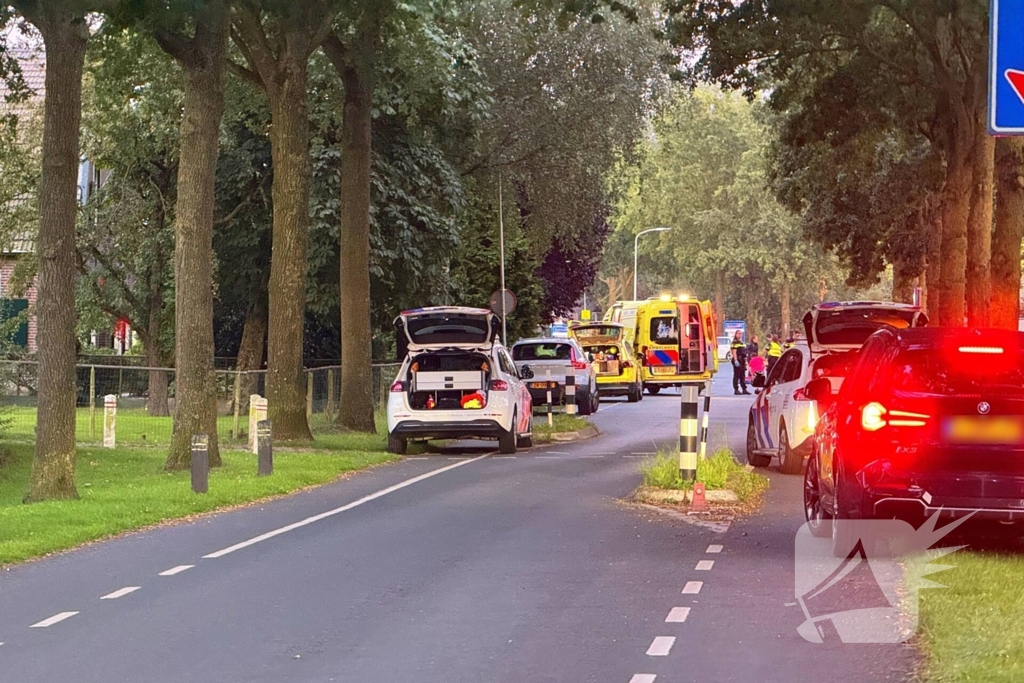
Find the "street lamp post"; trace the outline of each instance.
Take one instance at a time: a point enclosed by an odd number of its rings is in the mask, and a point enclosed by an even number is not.
[[[638,300],[638,245],[639,237],[645,234],[657,232],[662,232],[671,230],[673,228],[667,227],[658,227],[642,231],[635,236],[634,245],[634,266],[633,301]]]

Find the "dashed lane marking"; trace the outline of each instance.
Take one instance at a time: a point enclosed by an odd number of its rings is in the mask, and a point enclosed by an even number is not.
[[[417,461],[421,461],[430,459],[427,457],[409,457],[408,460]]]
[[[188,570],[194,567],[194,565],[180,565],[159,573],[159,576],[173,576],[180,573]]]
[[[717,544],[713,544],[708,546],[706,552],[710,554],[714,554],[721,553],[723,549],[723,545]]]
[[[629,683],[654,683],[656,679],[656,674],[634,674],[631,679]]]
[[[379,498],[435,476],[489,457],[494,452],[490,452],[473,458],[461,460],[450,465],[427,472],[371,494],[346,505],[313,516],[300,521],[263,534],[226,548],[203,556],[204,559],[216,559],[277,536],[347,511]]]
[[[496,457],[492,459],[496,460],[513,459],[517,459],[517,456],[496,456]]]
[[[548,455],[568,455],[571,453],[566,452],[556,451],[545,451],[544,453]]]
[[[701,560],[696,564],[695,570],[702,571],[707,571],[711,570],[714,564],[714,560]]]
[[[665,620],[666,623],[682,623],[686,621],[690,612],[691,607],[673,607]]]
[[[682,590],[682,594],[687,595],[692,595],[699,594],[701,590],[703,585],[703,581],[688,581]]]
[[[651,656],[668,656],[677,638],[673,637],[660,636],[655,638],[645,654]]]
[[[63,612],[30,626],[30,628],[46,628],[65,620],[80,613],[76,611],[71,611],[69,612]]]
[[[102,600],[108,600],[117,599],[136,591],[141,588],[137,586],[129,586],[110,593],[100,598]]]

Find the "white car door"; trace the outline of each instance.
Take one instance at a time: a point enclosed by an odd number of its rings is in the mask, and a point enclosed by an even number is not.
[[[779,426],[791,402],[790,394],[794,388],[792,383],[799,378],[800,367],[799,352],[794,349],[789,351],[782,356],[773,369],[773,382],[768,396],[770,417],[767,427],[772,447],[780,448],[779,433]]]
[[[516,406],[517,421],[512,427],[513,433],[518,434],[524,431],[521,426],[530,412],[530,407],[525,403],[528,392],[511,357],[503,347],[498,350],[501,369],[509,385],[510,396],[515,397],[514,405]]]
[[[781,401],[778,414],[785,423],[789,437],[790,445],[795,445],[802,441],[803,433],[799,430],[806,421],[806,414],[802,423],[799,418],[804,411],[800,401],[794,400],[794,393],[803,386],[803,377],[807,362],[804,351],[794,348],[786,353],[786,362],[779,386],[779,397]],[[778,448],[783,447],[780,441]]]

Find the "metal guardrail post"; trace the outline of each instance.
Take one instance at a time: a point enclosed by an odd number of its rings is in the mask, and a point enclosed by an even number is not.
[[[258,476],[270,476],[273,472],[272,429],[272,423],[268,420],[260,420],[257,425]]]
[[[233,403],[233,422],[231,435],[233,439],[239,439],[239,433],[240,406],[241,384],[241,372],[237,371],[235,373]]]
[[[209,442],[208,436],[204,434],[197,434],[192,437],[191,444],[190,464],[191,470],[191,485],[193,492],[206,494],[208,490],[209,456],[208,448]]]

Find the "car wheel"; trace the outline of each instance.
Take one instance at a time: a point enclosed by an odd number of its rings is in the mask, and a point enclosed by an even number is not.
[[[831,527],[831,543],[833,556],[837,558],[847,558],[856,547],[857,543],[861,541],[859,531],[862,527],[856,523],[849,513],[843,506],[840,497],[839,473],[837,470],[836,475],[837,480],[834,487],[834,516]],[[865,552],[872,552],[873,548],[864,547]]]
[[[516,453],[517,447],[517,438],[516,431],[517,415],[513,413],[510,431],[502,433],[499,437],[499,449],[501,453],[507,455]]]
[[[647,389],[648,393],[653,396],[659,394],[662,387],[658,386],[648,386]]]
[[[821,498],[821,490],[816,457],[812,456],[805,471],[803,496],[805,517],[809,529],[812,535],[819,538],[829,537],[831,533],[831,517],[825,510]]]
[[[591,394],[592,400],[592,413],[598,412],[600,405],[600,396],[595,387]]]
[[[642,393],[635,386],[628,390],[627,397],[627,401],[631,403],[637,402],[641,400]]]
[[[582,416],[590,415],[593,411],[593,402],[591,398],[589,387],[577,395],[577,404],[578,413]]]
[[[803,458],[794,453],[790,446],[788,432],[784,423],[780,423],[779,434],[779,450],[780,468],[783,473],[792,475],[800,473],[803,467]]]
[[[405,455],[407,451],[408,445],[407,439],[395,436],[389,432],[388,439],[388,444],[387,448],[388,452],[399,455]]]
[[[757,449],[757,444],[755,428],[752,420],[748,420],[748,426],[746,440],[746,454],[748,463],[754,467],[759,468],[764,468],[769,466],[771,462],[771,456],[756,453]]]

